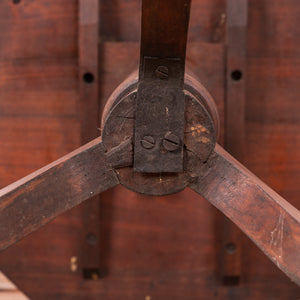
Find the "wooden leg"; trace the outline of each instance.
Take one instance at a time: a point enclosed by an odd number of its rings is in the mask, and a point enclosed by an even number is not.
[[[300,212],[265,184],[237,161],[218,145],[217,145],[214,153],[206,165],[207,171],[199,170],[199,177],[197,182],[190,184],[190,187],[209,201],[221,211],[243,231],[278,267],[295,282],[300,286]]]
[[[120,183],[113,168],[115,167],[132,164],[132,142],[130,139],[119,146],[106,153],[100,137],[37,171],[0,190],[0,250],[5,249],[27,235],[41,227],[60,214],[86,200]]]

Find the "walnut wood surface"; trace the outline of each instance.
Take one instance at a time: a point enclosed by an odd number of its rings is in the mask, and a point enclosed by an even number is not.
[[[84,144],[96,138],[100,135],[99,127],[100,119],[100,105],[99,101],[100,79],[99,68],[100,64],[99,45],[98,40],[100,27],[99,26],[99,0],[80,0],[78,3],[78,56],[79,74],[78,78],[81,119],[80,123],[81,129],[81,143]],[[82,237],[83,250],[80,258],[82,271],[87,278],[95,277],[99,277],[100,259],[100,195],[97,195],[92,201],[88,201],[83,204],[82,210],[84,225],[83,223],[84,230]]]
[[[104,278],[98,281],[83,281],[81,270],[82,237],[84,225],[81,206],[76,207],[0,254],[0,268],[32,299],[146,299],[231,299],[283,299],[299,299],[300,291],[247,237],[242,236],[243,254],[241,265],[241,285],[233,287],[226,287],[219,281],[222,216],[216,209],[189,188],[179,194],[161,198],[143,197],[119,186],[104,193],[100,202],[101,220],[101,261]],[[78,71],[78,1],[72,0],[21,0],[20,4],[14,6],[11,1],[1,1],[0,64],[0,183],[3,187],[80,146],[81,112],[79,108]],[[246,106],[246,166],[299,209],[299,194],[300,161],[299,84],[299,2],[294,0],[250,0],[249,5]],[[137,0],[100,1],[100,104],[102,108],[111,92],[138,66],[141,2]],[[191,71],[197,75],[216,100],[221,119],[221,133],[219,142],[224,141],[224,56],[224,20],[226,0],[193,0],[192,6],[187,60]],[[71,270],[69,262],[77,258],[77,268]]]
[[[199,179],[197,183],[190,184],[190,187],[218,208],[252,239],[263,252],[283,271],[295,282],[300,286],[300,211],[299,211],[260,180],[231,156],[223,149],[217,145],[214,153],[207,163],[207,172],[202,178],[199,173]]]
[[[246,96],[247,74],[247,44],[248,22],[248,0],[227,0],[226,11],[227,15],[226,28],[226,124],[225,149],[240,162],[244,164],[245,148],[245,110]],[[224,217],[223,231],[222,264],[222,278],[225,284],[239,284],[241,272],[242,238],[241,232],[228,218]],[[229,247],[233,247],[235,251],[230,251]]]
[[[4,249],[47,223],[58,215],[86,200],[118,184],[117,176],[109,163],[110,158],[106,157],[104,148],[100,137],[56,161],[8,186],[0,190],[0,250]]]
[[[187,37],[190,12],[191,0],[163,0],[165,1],[157,0],[154,5],[152,0],[144,0],[142,3],[141,39],[141,46],[140,77],[143,78],[144,74],[144,57],[175,58],[180,59],[183,65],[183,69],[179,69],[178,77],[183,79],[184,73],[184,64],[186,51]]]

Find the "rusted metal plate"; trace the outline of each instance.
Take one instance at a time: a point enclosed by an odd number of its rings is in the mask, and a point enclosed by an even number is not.
[[[144,0],[142,7],[142,26],[139,80],[136,108],[134,168],[136,172],[156,173],[183,172],[183,166],[184,109],[185,98],[183,91],[186,46],[190,9],[190,0],[158,0],[154,5],[152,0]]]

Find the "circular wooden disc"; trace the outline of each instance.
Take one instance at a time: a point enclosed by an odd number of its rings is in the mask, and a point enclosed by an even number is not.
[[[191,95],[190,91],[186,91],[185,110],[185,127],[184,150],[184,173],[164,173],[154,174],[134,172],[132,167],[125,167],[117,170],[120,183],[126,187],[136,192],[148,195],[157,196],[172,194],[183,190],[188,184],[191,179],[190,175],[191,171],[190,161],[188,160],[189,153],[193,153],[201,162],[205,162],[209,157],[213,150],[216,142],[215,123],[209,112],[203,104],[203,97],[200,101]],[[136,87],[126,85],[127,92],[119,93],[120,97],[114,97],[114,101],[110,102],[105,110],[104,121],[102,128],[102,138],[108,151],[134,135],[135,112],[136,102]]]

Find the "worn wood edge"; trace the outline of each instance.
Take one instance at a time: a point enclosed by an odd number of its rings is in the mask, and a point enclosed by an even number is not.
[[[247,176],[251,177],[252,181],[254,182],[258,189],[262,191],[267,195],[271,196],[274,200],[276,202],[283,208],[286,208],[295,219],[296,220],[300,222],[300,211],[292,205],[286,200],[276,192],[272,189],[259,178],[232,156],[225,150],[219,145],[217,144],[215,148],[215,153],[216,153],[224,158],[233,165],[235,166],[235,168]]]
[[[71,152],[41,168],[20,179],[5,187],[0,190],[0,197],[14,190],[18,187],[22,185],[27,183],[41,174],[42,174],[46,172],[52,168],[60,164],[65,162],[75,156],[102,142],[102,140],[100,136],[99,138],[95,139],[92,141],[82,146]]]
[[[116,172],[111,166],[101,138],[98,138],[83,146],[12,184],[0,190],[0,250],[4,250],[8,247],[44,225],[63,212],[88,199],[92,196],[96,195],[118,184],[119,182]],[[46,182],[46,186],[50,183],[51,187],[60,174],[64,174],[66,170],[72,175],[74,182],[68,176],[65,179],[66,188],[56,192],[54,202],[54,207],[49,207],[49,194],[43,199],[39,198],[44,191],[43,183]],[[86,159],[92,158],[89,167],[100,167],[94,163],[103,165],[103,170],[99,169],[98,175],[94,177],[85,168]],[[77,181],[90,182],[89,187],[78,185]],[[77,165],[82,172],[80,174],[75,173]],[[116,150],[114,155],[109,155],[110,158],[120,154]],[[99,158],[100,162],[95,162],[94,160]],[[78,180],[75,177],[79,175]],[[124,151],[121,147],[120,151]],[[71,196],[70,200],[67,196]],[[102,178],[105,181],[101,182]],[[101,179],[99,180],[99,174]]]
[[[190,183],[189,187],[204,197],[236,224],[271,260],[276,266],[280,269],[294,282],[300,286],[300,211],[293,206],[264,183],[236,160],[220,146],[216,145],[215,150],[210,159],[206,165],[206,172],[201,171],[197,182]],[[253,198],[243,197],[247,192]],[[236,189],[229,189],[232,185],[236,185]]]

